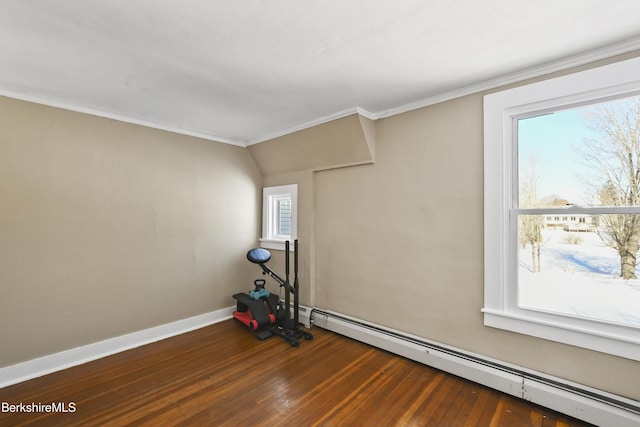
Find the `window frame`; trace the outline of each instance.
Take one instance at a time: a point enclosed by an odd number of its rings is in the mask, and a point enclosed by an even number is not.
[[[517,204],[517,120],[567,108],[573,108],[640,93],[640,57],[489,94],[484,96],[484,288],[485,293],[483,313],[485,326],[497,328],[568,344],[640,361],[640,328],[520,308],[517,304],[517,275],[518,215],[535,214],[555,216],[604,213],[640,213],[640,207],[585,207],[575,206],[559,208],[519,208]]]
[[[287,184],[289,185],[272,186],[263,188],[262,223],[262,236],[260,240],[260,246],[268,249],[285,250],[285,240],[294,241],[297,237],[297,196],[298,184]],[[291,236],[277,234],[279,228],[277,206],[277,200],[291,199]]]

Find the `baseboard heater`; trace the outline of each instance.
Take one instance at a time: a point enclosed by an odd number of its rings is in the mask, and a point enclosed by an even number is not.
[[[311,324],[357,340],[491,388],[599,426],[636,427],[640,425],[640,402],[546,375],[526,370],[495,360],[436,343],[430,342],[417,337],[330,311],[314,308],[300,307],[300,321],[307,325]]]

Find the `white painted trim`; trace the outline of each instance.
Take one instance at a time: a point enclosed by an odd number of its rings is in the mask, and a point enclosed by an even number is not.
[[[277,186],[263,187],[262,222],[262,236],[260,239],[260,247],[281,250],[285,250],[285,241],[289,239],[292,243],[297,237],[297,222],[298,200],[298,184],[288,184]],[[291,236],[279,236],[274,233],[278,225],[275,216],[275,200],[280,196],[289,196],[291,200]]]
[[[268,135],[246,141],[244,145],[249,146],[263,142],[355,114],[359,114],[371,120],[376,120],[390,117],[458,98],[515,83],[580,66],[635,50],[640,49],[640,36],[629,40],[584,53],[523,70],[439,94],[393,108],[376,112],[372,112],[357,106]]]
[[[283,241],[275,240],[271,240],[263,238],[259,239],[259,247],[260,247],[264,249],[269,249],[283,251],[285,250],[285,242]]]
[[[548,313],[538,313],[530,311],[533,315],[529,316],[511,311],[482,308],[485,326],[502,329],[553,341],[564,343],[596,351],[603,352],[638,361],[640,360],[640,338],[636,329],[613,324],[607,324],[603,322],[595,322],[584,319],[565,319],[566,316],[555,315]]]
[[[513,129],[515,119],[528,116],[532,113],[546,112],[577,105],[583,105],[614,97],[636,94],[640,87],[640,56],[626,60],[485,95],[484,100],[484,210],[485,303],[483,309],[485,325],[577,346],[640,361],[640,340],[637,327],[609,322],[518,307],[517,294],[517,222],[515,218],[518,213],[637,213],[638,208],[632,207],[619,208],[579,207],[548,209],[523,209],[517,207],[514,134]]]
[[[562,71],[640,49],[640,36],[627,41],[611,45],[584,53],[505,75],[429,97],[394,108],[374,113],[378,118],[386,118],[469,95],[493,89],[560,71]]]
[[[441,370],[597,425],[614,425],[620,427],[640,425],[640,402],[516,366],[438,343],[428,342],[419,337],[333,312],[300,306],[300,321],[307,326],[311,324],[352,338]],[[235,306],[200,315],[54,354],[0,369],[0,388],[91,361],[133,348],[213,324],[231,318]]]
[[[312,318],[313,308],[305,305],[299,304],[298,317],[299,322],[303,325],[308,328],[312,328]],[[292,317],[293,315],[293,309],[292,311]]]
[[[0,89],[0,96],[3,96],[24,101],[80,113],[127,123],[170,132],[172,133],[194,137],[221,143],[243,147],[247,147],[244,143],[213,135],[169,125],[162,124],[147,120],[134,118],[120,114],[89,107],[80,106],[65,102],[51,100],[32,95],[18,93]]]
[[[375,120],[390,117],[469,95],[553,73],[640,49],[640,36],[623,42],[607,46],[584,53],[523,70],[432,96],[410,103],[377,112],[372,112],[357,106],[313,120],[267,135],[243,141],[233,140],[200,132],[129,117],[116,113],[46,99],[37,96],[13,92],[0,89],[0,96],[8,97],[106,118],[195,137],[236,146],[247,147],[273,139],[349,116],[357,113],[371,120]]]
[[[68,350],[9,366],[0,368],[0,388],[4,387],[82,364],[117,353],[184,333],[232,318],[232,313],[235,307],[229,307],[139,331]]]
[[[589,395],[570,391],[537,381],[524,378],[522,386],[522,398],[544,407],[550,408],[598,426],[612,426],[628,427],[640,425],[640,415]],[[595,393],[603,395],[601,391]],[[632,402],[636,405],[640,402]],[[615,399],[620,400],[620,396]]]
[[[317,126],[357,114],[362,115],[362,116],[371,120],[375,120],[378,118],[377,114],[368,111],[358,106],[341,111],[307,122],[297,125],[287,129],[257,138],[246,141],[245,144],[247,147],[253,145],[290,134]]]
[[[380,113],[371,112],[361,107],[355,107],[356,111],[359,115],[364,117],[370,120],[374,121],[380,118]]]
[[[640,402],[514,365],[495,359],[431,341],[409,334],[327,310],[313,309],[311,313],[311,320],[314,325],[343,335],[480,384],[585,421],[594,424],[603,426],[632,427],[640,425]]]

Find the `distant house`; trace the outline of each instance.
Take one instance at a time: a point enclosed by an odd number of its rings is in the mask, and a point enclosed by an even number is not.
[[[595,231],[595,225],[592,216],[587,214],[573,214],[569,215],[549,215],[544,217],[544,229],[562,229],[566,231],[579,232],[591,232]]]

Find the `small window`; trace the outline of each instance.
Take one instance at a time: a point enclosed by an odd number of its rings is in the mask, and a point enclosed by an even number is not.
[[[270,249],[279,249],[284,250],[284,242],[287,240],[292,241],[297,238],[297,184],[270,187],[263,188],[263,225],[261,242],[261,246]]]
[[[640,74],[640,58],[625,61],[488,95],[485,100],[485,306],[483,310],[485,325],[587,348],[640,361],[640,169]]]

